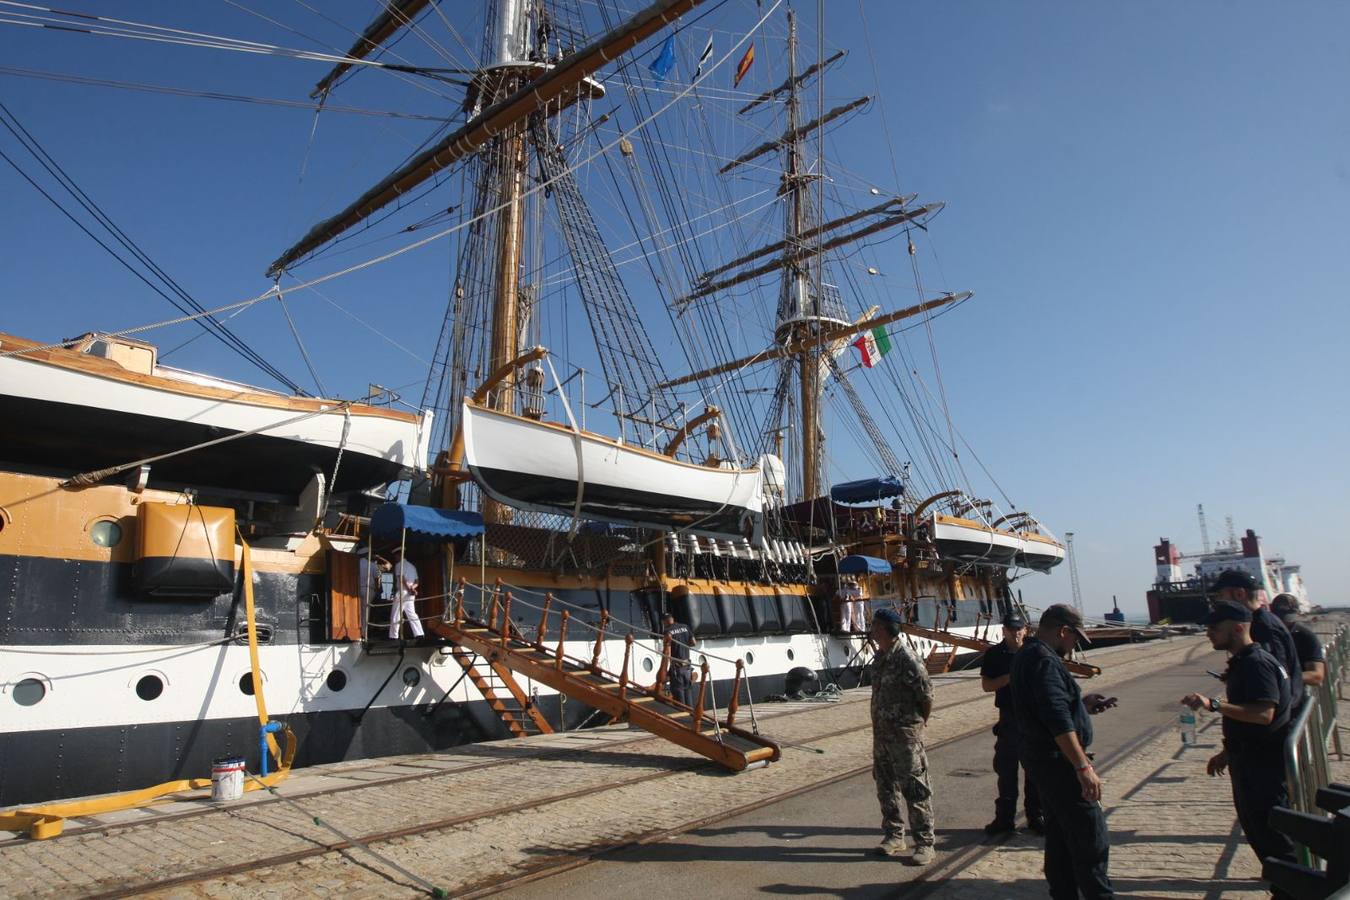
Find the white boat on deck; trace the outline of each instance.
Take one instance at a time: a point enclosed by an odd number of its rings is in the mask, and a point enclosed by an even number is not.
[[[1023,549],[1016,557],[1016,564],[1036,571],[1047,572],[1065,559],[1065,548],[1052,538],[1036,533],[1022,533],[1021,537],[1023,542]]]
[[[941,557],[965,562],[998,565],[1012,565],[1019,553],[1024,552],[1024,543],[1020,535],[993,528],[980,522],[952,516],[935,515],[932,524],[932,538]]]
[[[493,499],[519,508],[647,527],[684,530],[713,535],[746,535],[762,511],[763,470],[760,466],[745,469],[710,467],[686,462],[602,435],[465,403],[462,422],[465,460],[476,483]]]
[[[97,470],[163,454],[171,454],[152,465],[158,481],[246,489],[257,494],[297,496],[318,472],[338,480],[328,488],[336,492],[364,490],[396,480],[411,470],[425,470],[432,417],[338,400],[294,396],[159,365],[155,346],[123,337],[89,334],[55,348],[0,333],[0,418],[25,425],[6,434],[6,457],[40,472],[64,473]],[[181,454],[177,451],[222,438],[229,440]]]

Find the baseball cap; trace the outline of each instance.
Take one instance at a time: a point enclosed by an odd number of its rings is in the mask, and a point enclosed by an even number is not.
[[[898,612],[889,608],[883,608],[878,610],[874,614],[874,619],[890,622],[897,624],[904,624],[903,620]]]
[[[1239,570],[1227,570],[1220,574],[1210,585],[1210,592],[1217,592],[1226,588],[1243,589],[1252,594],[1260,588],[1253,576]]]
[[[1091,643],[1084,629],[1084,623],[1081,614],[1074,608],[1064,604],[1056,604],[1049,607],[1043,612],[1039,622],[1039,628],[1067,626],[1072,628],[1083,642]]]
[[[1215,625],[1225,621],[1232,621],[1248,623],[1252,622],[1252,612],[1245,607],[1230,603],[1221,603],[1215,604],[1202,623],[1207,626]]]
[[[1015,629],[1025,628],[1027,623],[1020,614],[1009,614],[1002,619],[1002,626]]]
[[[1278,595],[1272,600],[1271,605],[1272,612],[1282,618],[1295,616],[1298,612],[1298,604],[1296,598],[1292,595],[1287,593],[1283,593]]]

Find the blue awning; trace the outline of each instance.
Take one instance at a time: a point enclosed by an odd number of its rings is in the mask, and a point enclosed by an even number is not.
[[[861,555],[850,555],[840,561],[837,568],[838,574],[874,574],[881,575],[890,574],[893,568],[891,564],[879,558]]]
[[[832,486],[830,494],[833,501],[846,503],[878,502],[883,499],[900,496],[905,492],[902,482],[894,476],[887,476],[853,481]]]
[[[448,541],[476,536],[484,533],[484,524],[481,514],[469,511],[451,510],[386,502],[375,510],[370,523],[372,536],[377,540],[401,540],[406,529],[408,541]]]

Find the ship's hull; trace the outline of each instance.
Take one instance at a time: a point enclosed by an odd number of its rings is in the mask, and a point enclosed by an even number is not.
[[[600,436],[465,404],[463,422],[466,461],[476,481],[493,499],[520,508],[642,526],[736,536],[746,533],[746,522],[762,510],[760,469],[737,470],[692,465]]]
[[[20,706],[9,696],[0,697],[7,709],[0,735],[0,807],[142,787],[173,779],[205,776],[214,758],[240,754],[257,771],[258,727],[254,697],[241,689],[249,670],[246,646],[215,645],[0,647],[7,695],[18,681],[40,674],[47,690],[33,706]],[[467,743],[507,738],[507,730],[450,657],[429,646],[369,653],[359,643],[342,646],[300,644],[261,647],[264,695],[271,718],[284,720],[299,738],[297,766],[432,751]],[[816,670],[821,682],[855,686],[867,654],[860,637],[843,638],[804,634],[703,641],[698,649],[719,657],[747,659],[748,694],[757,701],[783,692],[787,671],[802,666]],[[569,729],[597,723],[588,707],[525,680],[521,686],[538,694],[539,709],[554,726]],[[714,695],[726,701],[735,674],[730,664],[712,658]],[[659,665],[659,650],[654,643],[640,643],[633,656],[635,672]],[[608,640],[602,649],[602,663],[618,668],[625,642]],[[146,677],[160,679],[161,693],[144,700],[136,689]],[[569,654],[589,657],[590,644],[569,644]],[[344,673],[340,691],[332,672]]]

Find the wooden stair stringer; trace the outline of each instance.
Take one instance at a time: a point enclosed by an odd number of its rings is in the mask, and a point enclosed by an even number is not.
[[[754,764],[777,761],[782,754],[777,742],[704,714],[696,730],[689,725],[694,712],[666,695],[629,683],[622,697],[618,682],[566,658],[560,668],[553,652],[514,636],[503,645],[500,633],[479,623],[432,622],[433,627],[440,636],[498,666],[530,680],[547,685],[562,694],[709,759],[733,771],[741,771]]]

